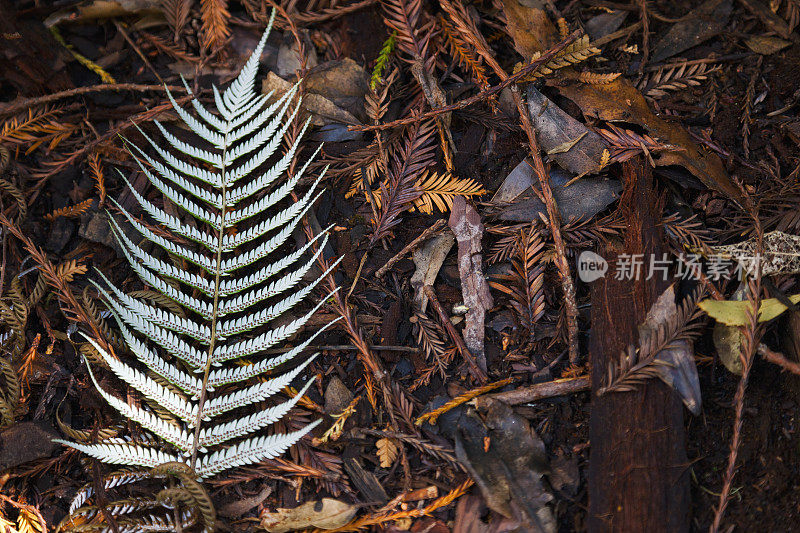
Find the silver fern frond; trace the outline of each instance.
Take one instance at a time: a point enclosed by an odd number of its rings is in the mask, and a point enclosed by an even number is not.
[[[112,218],[110,229],[139,279],[175,303],[167,307],[126,294],[101,273],[96,287],[103,296],[135,361],[126,362],[87,337],[113,374],[137,391],[145,401],[134,406],[101,387],[90,366],[88,372],[100,395],[122,415],[158,438],[146,444],[113,439],[92,444],[58,441],[107,463],[144,467],[179,461],[190,466],[201,480],[231,468],[278,456],[317,425],[317,421],[290,433],[261,434],[262,429],[282,419],[310,387],[310,380],[293,399],[267,407],[260,404],[282,390],[304,371],[316,354],[288,371],[266,376],[304,351],[326,326],[286,353],[272,358],[260,354],[293,336],[323,304],[322,300],[305,313],[271,327],[276,318],[284,317],[311,293],[330,269],[302,287],[328,240],[327,230],[300,248],[274,258],[321,193],[317,189],[323,175],[295,202],[290,197],[311,161],[281,182],[297,152],[300,138],[281,154],[277,153],[300,106],[294,102],[298,86],[277,99],[255,93],[255,77],[269,27],[237,77],[223,93],[213,87],[216,114],[194,99],[190,102],[195,114],[180,107],[168,90],[167,94],[180,120],[198,137],[196,144],[180,139],[156,120],[155,124],[165,142],[159,143],[140,130],[149,145],[148,152],[128,141],[130,153],[151,184],[186,215],[180,217],[167,212],[140,193],[120,174],[145,213],[161,228],[157,231],[115,202],[126,223],[154,246],[146,249],[127,236],[120,223]],[[277,160],[268,170],[257,172],[268,160]]]

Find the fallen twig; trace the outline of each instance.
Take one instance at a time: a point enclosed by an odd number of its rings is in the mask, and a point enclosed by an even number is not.
[[[4,116],[11,115],[23,110],[45,104],[62,99],[73,97],[96,92],[115,91],[134,91],[138,92],[155,91],[165,92],[166,91],[186,92],[185,88],[181,86],[151,85],[147,85],[128,83],[120,83],[118,84],[103,84],[85,87],[80,87],[34,98],[30,98],[18,101],[13,101],[0,108],[0,116]]]
[[[422,289],[437,312],[441,321],[458,350],[468,364],[470,372],[479,383],[485,384],[488,380],[488,378],[478,365],[474,356],[467,347],[462,337],[454,328],[431,286],[426,286]]]
[[[350,131],[369,131],[389,129],[422,121],[468,107],[474,104],[487,99],[501,91],[506,87],[524,78],[552,59],[562,50],[577,39],[582,34],[577,29],[565,39],[513,75],[506,78],[497,85],[492,87],[473,96],[452,104],[434,109],[422,114],[414,115],[383,124],[359,126],[348,126]]]
[[[771,350],[769,347],[762,343],[758,345],[758,353],[766,360],[781,367],[782,368],[796,375],[800,375],[800,363],[795,362],[788,359],[782,353]]]
[[[758,347],[762,331],[758,321],[758,310],[761,304],[761,272],[759,267],[754,279],[749,279],[749,291],[750,305],[748,309],[749,324],[741,328],[743,335],[740,353],[740,357],[742,364],[742,374],[734,397],[735,413],[733,432],[731,439],[729,456],[718,504],[715,510],[713,522],[709,529],[709,533],[716,533],[720,531],[721,524],[728,504],[736,470],[736,465],[741,439],[744,411],[744,398],[747,387],[755,353]],[[757,256],[761,256],[763,252],[763,233],[760,222],[754,208],[747,206],[752,208],[751,213],[755,222],[758,242],[757,249]]]
[[[413,240],[388,261],[384,266],[377,270],[375,274],[378,278],[382,278],[387,272],[391,268],[409,252],[415,249],[421,243],[431,236],[436,233],[444,226],[446,222],[444,219],[440,219],[432,226],[426,229],[423,233]]]
[[[476,402],[479,408],[490,399],[494,400],[498,400],[511,405],[515,405],[527,403],[549,398],[581,392],[589,390],[590,386],[590,376],[580,376],[580,377],[561,379],[540,383],[505,392],[496,393],[477,399]]]
[[[543,198],[548,216],[552,238],[554,242],[556,254],[555,262],[559,272],[564,296],[568,337],[569,359],[571,365],[577,365],[579,357],[578,344],[578,312],[575,289],[566,253],[566,249],[561,232],[561,223],[559,211],[552,192],[549,175],[544,166],[540,149],[527,107],[524,103],[518,89],[513,87],[512,94],[521,118],[522,127],[528,138],[534,169],[540,184]]]

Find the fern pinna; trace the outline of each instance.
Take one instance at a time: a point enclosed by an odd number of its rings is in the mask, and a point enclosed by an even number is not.
[[[135,145],[129,149],[152,185],[194,220],[187,224],[149,201],[124,179],[142,208],[167,232],[156,233],[117,204],[125,219],[142,237],[190,268],[180,267],[137,245],[112,218],[111,229],[135,272],[141,280],[179,304],[186,312],[183,316],[127,295],[105,278],[97,286],[115,317],[127,346],[139,362],[135,367],[107,352],[94,339],[88,339],[114,374],[142,394],[149,408],[132,405],[101,388],[89,366],[90,375],[102,397],[124,416],[169,443],[141,444],[115,439],[89,444],[60,441],[106,463],[151,467],[168,462],[182,462],[190,466],[202,480],[232,467],[250,464],[281,454],[315,426],[316,422],[294,432],[263,435],[261,430],[281,419],[300,399],[311,381],[292,400],[267,408],[256,408],[287,385],[307,367],[313,356],[289,371],[268,379],[263,375],[299,355],[325,327],[285,354],[269,358],[262,353],[296,333],[320,307],[322,301],[300,317],[270,328],[269,323],[299,304],[329,272],[302,288],[295,288],[313,266],[328,238],[323,232],[299,249],[275,259],[268,257],[285,243],[318,196],[316,189],[322,175],[300,199],[289,198],[308,164],[281,183],[276,181],[286,173],[296,153],[300,136],[267,171],[257,170],[277,152],[300,106],[289,112],[297,87],[268,106],[272,95],[256,95],[255,77],[269,28],[237,77],[225,92],[213,91],[218,114],[213,114],[196,99],[191,102],[197,117],[182,109],[168,93],[177,114],[199,139],[197,143],[186,143],[155,122],[171,151],[141,132],[159,157],[153,157]],[[173,155],[176,150],[191,160]]]

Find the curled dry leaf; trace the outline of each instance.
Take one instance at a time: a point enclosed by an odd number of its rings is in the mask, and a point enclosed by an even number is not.
[[[350,504],[330,498],[323,498],[322,500],[308,502],[292,509],[279,508],[273,513],[265,513],[261,515],[261,527],[271,533],[284,533],[314,527],[326,530],[338,528],[348,523],[355,515],[358,508]]]
[[[424,286],[432,286],[445,259],[455,241],[452,233],[446,232],[431,239],[423,246],[413,252],[413,260],[416,266],[416,269],[411,279],[411,284],[415,291],[414,302],[423,313],[427,305],[427,298],[423,290]]]
[[[558,41],[558,33],[555,27],[550,21],[545,10],[545,3],[537,1],[532,2],[515,0],[503,0],[503,10],[506,16],[507,30],[514,42],[515,49],[526,59],[530,59],[535,53],[544,51]]]
[[[578,83],[563,83],[567,73],[556,82],[551,82],[561,94],[576,103],[587,118],[594,118],[610,122],[626,122],[636,124],[646,129],[650,135],[665,143],[682,148],[682,151],[665,151],[653,155],[654,162],[658,165],[680,165],[687,169],[707,186],[721,192],[741,204],[742,200],[742,193],[729,177],[720,158],[715,154],[707,152],[693,141],[687,131],[677,124],[663,120],[652,112],[642,94],[626,79],[618,78],[610,83],[601,85],[590,85]]]
[[[603,152],[606,148],[604,141],[597,133],[589,130],[581,123],[573,118],[532,86],[528,86],[528,105],[532,123],[536,131],[542,149],[563,168],[574,174],[585,174],[599,171]]]

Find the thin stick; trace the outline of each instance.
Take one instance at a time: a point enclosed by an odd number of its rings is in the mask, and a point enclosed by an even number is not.
[[[742,374],[734,397],[735,407],[735,416],[727,467],[724,476],[723,484],[719,497],[719,501],[715,511],[713,522],[709,529],[709,533],[718,533],[728,504],[733,483],[741,440],[744,410],[744,398],[761,333],[758,320],[758,312],[761,302],[761,270],[758,264],[755,278],[749,280],[748,286],[750,293],[750,305],[748,309],[749,324],[741,328],[743,335],[743,340],[740,351],[740,358],[742,365]],[[756,257],[763,257],[763,231],[755,209],[750,204],[757,231],[757,239]]]
[[[524,67],[517,73],[504,79],[500,83],[473,96],[452,104],[434,109],[424,113],[415,115],[383,124],[359,126],[348,126],[350,131],[373,131],[393,128],[426,120],[443,114],[462,109],[489,98],[538,69],[542,65],[548,62],[562,50],[577,39],[582,33],[577,30],[534,61]]]
[[[800,363],[788,359],[783,354],[772,350],[764,344],[759,344],[758,349],[758,353],[766,360],[781,367],[782,368],[796,375],[800,375]]]
[[[470,352],[463,339],[454,328],[431,286],[425,286],[423,290],[425,294],[437,312],[441,321],[463,358],[467,361],[470,372],[480,384],[484,384],[488,382],[488,377],[478,365],[474,355]]]
[[[123,37],[133,49],[143,62],[148,69],[153,73],[156,78],[161,84],[166,85],[164,81],[147,58],[136,44],[130,37],[123,27],[118,21],[114,21],[115,26],[122,35]]]
[[[498,400],[510,405],[515,405],[529,403],[540,400],[589,390],[591,385],[589,376],[581,376],[573,378],[560,379],[519,388],[514,390],[492,394],[485,397],[479,398],[476,401],[479,407],[489,399]]]
[[[433,425],[435,425],[439,417],[443,414],[460,405],[468,402],[491,391],[513,383],[515,378],[511,377],[485,385],[467,392],[454,398],[438,408],[423,414],[415,420],[415,425],[420,426],[426,421]]]
[[[113,91],[134,91],[138,92],[155,91],[165,92],[166,90],[175,91],[186,92],[185,88],[181,86],[149,85],[126,83],[120,83],[116,84],[106,84],[75,88],[39,97],[22,100],[18,102],[12,102],[0,108],[0,116],[10,115],[26,109],[45,104],[62,99],[96,92]]]
[[[545,168],[528,109],[524,104],[521,96],[517,87],[512,87],[512,92],[521,120],[522,126],[528,138],[535,171],[540,184],[556,252],[555,262],[559,272],[564,296],[567,326],[569,355],[570,364],[577,365],[579,357],[578,342],[578,312],[575,289],[571,274],[565,246],[561,233],[561,226],[560,215],[555,201],[550,183],[550,178]]]
[[[440,219],[431,227],[426,229],[423,233],[413,240],[387,262],[384,266],[377,270],[375,274],[378,278],[382,278],[387,272],[391,268],[409,252],[418,247],[420,243],[424,241],[434,234],[438,232],[446,223],[444,219]]]

